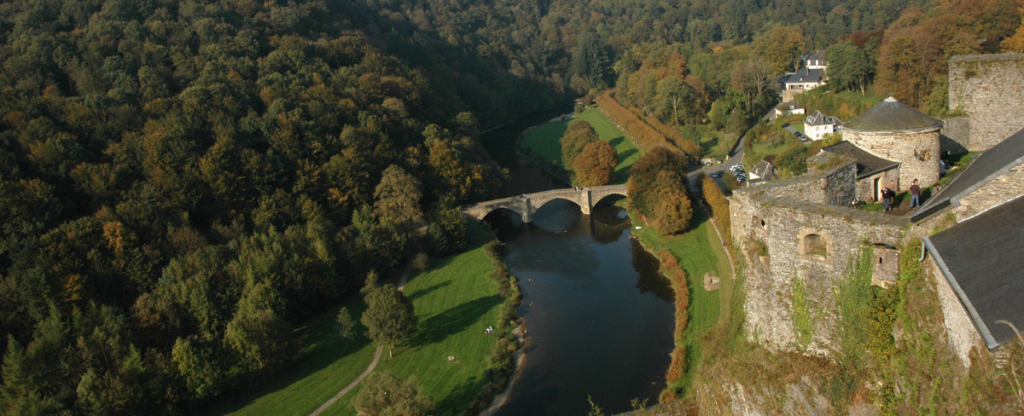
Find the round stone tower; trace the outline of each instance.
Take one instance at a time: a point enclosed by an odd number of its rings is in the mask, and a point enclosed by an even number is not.
[[[900,163],[898,190],[906,190],[913,179],[918,178],[921,188],[931,186],[938,182],[940,171],[940,130],[943,125],[942,121],[928,116],[890,97],[843,125],[843,138],[862,149],[879,157]]]

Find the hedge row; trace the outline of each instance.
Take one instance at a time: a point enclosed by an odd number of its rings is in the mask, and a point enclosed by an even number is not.
[[[510,325],[514,323],[516,318],[515,313],[516,308],[522,299],[522,294],[518,285],[518,281],[502,258],[502,249],[497,240],[493,240],[485,246],[485,253],[490,258],[495,269],[490,277],[498,287],[499,294],[505,299],[501,306],[496,331],[500,334],[496,343],[489,353],[487,360],[488,367],[485,371],[483,388],[467,410],[463,411],[462,416],[470,416],[479,414],[479,412],[488,407],[495,396],[506,388],[514,367],[512,355],[518,348],[518,343],[514,336],[510,334]]]
[[[713,217],[726,244],[731,247],[732,242],[731,233],[731,219],[728,200],[722,190],[712,178],[705,176],[702,180],[702,188],[705,200],[711,208]]]
[[[660,146],[673,147],[667,138],[639,118],[629,110],[621,105],[610,96],[610,91],[605,91],[597,96],[596,102],[600,108],[618,128],[638,146],[645,152]]]
[[[684,138],[679,130],[665,125],[655,118],[651,117],[644,117],[644,121],[651,126],[658,132],[668,138],[678,148],[691,157],[695,157],[703,154],[703,148],[692,140]]]
[[[688,310],[689,292],[686,272],[679,266],[677,258],[667,249],[662,249],[656,254],[660,263],[661,272],[670,280],[675,296],[675,318],[674,341],[675,347],[671,355],[671,362],[666,374],[667,385],[659,397],[659,402],[664,403],[672,402],[678,399],[678,391],[674,384],[681,380],[686,373],[686,351],[684,333],[688,324]]]

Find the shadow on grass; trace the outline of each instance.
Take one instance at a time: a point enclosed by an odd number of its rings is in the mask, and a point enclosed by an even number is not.
[[[609,140],[609,144],[617,148],[619,144],[623,143],[625,139],[623,136],[620,136]]]
[[[344,303],[355,321],[355,339],[347,341],[340,337],[336,321],[337,309],[330,310],[315,318],[295,330],[293,334],[302,344],[295,361],[271,376],[272,381],[254,386],[247,383],[240,383],[236,389],[227,391],[217,398],[206,403],[199,405],[193,414],[198,415],[219,415],[235,412],[247,406],[259,398],[286,388],[295,383],[364,348],[371,341],[363,335],[367,329],[359,322],[359,318],[368,307],[358,295],[354,294]]]
[[[629,149],[620,153],[619,154],[619,160],[620,162],[627,159],[631,156],[639,152],[638,151],[637,149]]]
[[[418,290],[408,296],[408,300],[413,300],[424,296],[436,290],[451,284],[451,281],[445,281],[440,283]]]
[[[472,377],[457,386],[447,395],[439,400],[436,404],[435,413],[439,415],[457,415],[469,405],[475,399],[482,389],[484,383],[480,377]]]
[[[410,340],[408,345],[415,346],[423,346],[443,341],[450,336],[465,330],[490,310],[502,303],[502,298],[497,294],[473,300],[447,310],[420,322],[420,332]]]

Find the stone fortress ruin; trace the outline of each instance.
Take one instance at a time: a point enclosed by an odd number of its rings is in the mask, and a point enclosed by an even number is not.
[[[1024,62],[1022,54],[954,57],[950,62],[951,110],[967,114],[945,121],[931,118],[890,98],[846,124],[843,134],[847,141],[825,149],[814,165],[823,167],[800,177],[737,190],[730,197],[732,236],[747,259],[746,329],[752,340],[776,351],[796,351],[829,357],[838,350],[837,288],[851,275],[861,255],[870,256],[873,285],[891,287],[897,280],[900,256],[922,257],[923,271],[935,280],[949,343],[965,368],[970,366],[970,350],[997,352],[1013,339],[1008,329],[994,323],[1003,318],[1024,329],[1024,305],[1016,301],[1024,280],[1018,278],[1024,267],[1024,256],[1018,255],[1024,242]],[[853,200],[877,200],[878,189],[894,179],[904,191],[916,177],[923,188],[937,184],[940,177],[940,155],[953,147],[983,152],[947,184],[937,188],[923,206],[902,216],[858,210],[849,206]],[[995,117],[981,103],[995,93],[1012,96]],[[927,252],[903,253],[899,248],[920,239]],[[992,82],[1001,77],[1012,89],[997,90]],[[991,65],[978,70],[979,61]]]

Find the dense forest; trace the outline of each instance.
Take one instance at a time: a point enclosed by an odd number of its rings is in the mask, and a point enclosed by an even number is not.
[[[458,205],[494,196],[507,175],[474,140],[481,130],[533,111],[568,103],[571,97],[619,86],[618,99],[688,136],[704,123],[739,126],[774,102],[773,77],[794,66],[796,54],[836,44],[862,51],[874,62],[868,78],[840,84],[847,89],[875,79],[915,105],[937,101],[945,60],[954,53],[993,51],[1022,23],[1013,0],[926,2],[922,1],[752,0],[662,2],[575,0],[414,1],[86,0],[14,0],[0,6],[0,335],[4,340],[2,414],[179,414],[231,389],[271,379],[297,348],[289,330],[358,289],[369,272],[387,273],[402,263],[410,246],[420,243],[437,256],[460,249],[465,242]],[[428,223],[425,233],[410,232]]]

